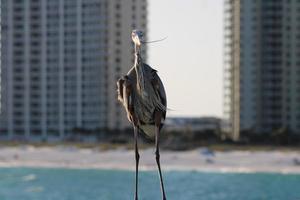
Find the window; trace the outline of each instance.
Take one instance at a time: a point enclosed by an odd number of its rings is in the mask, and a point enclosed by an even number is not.
[[[121,6],[118,2],[115,6],[116,10],[120,10],[121,8]]]

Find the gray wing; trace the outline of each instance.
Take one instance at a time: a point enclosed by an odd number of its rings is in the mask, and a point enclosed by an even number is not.
[[[167,106],[167,101],[165,89],[163,84],[160,78],[156,72],[155,75],[156,73],[155,78],[157,80],[158,84],[158,92],[162,101],[163,104],[166,108]]]
[[[117,86],[118,100],[121,102],[124,107],[127,114],[127,117],[130,122],[133,122],[132,115],[133,114],[132,107],[132,95],[131,97],[132,89],[132,83],[128,77],[129,76],[124,76],[117,81]]]
[[[161,102],[164,106],[166,108],[163,114],[164,116],[164,120],[166,116],[167,102],[166,94],[164,86],[158,74],[157,75],[157,70],[155,70],[148,65],[145,65],[150,68],[151,68],[152,77],[153,81],[152,81],[155,92],[156,91],[160,98]]]

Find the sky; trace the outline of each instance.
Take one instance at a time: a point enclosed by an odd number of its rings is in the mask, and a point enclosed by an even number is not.
[[[167,36],[167,39],[158,43],[148,44],[148,63],[155,69],[159,71],[159,75],[164,83],[168,100],[169,116],[222,116],[223,54],[223,0],[174,0],[170,1],[162,0],[149,0],[149,15],[148,36],[149,40],[155,40],[163,38]]]

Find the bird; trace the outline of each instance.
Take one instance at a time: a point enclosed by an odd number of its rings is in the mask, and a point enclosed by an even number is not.
[[[140,155],[138,149],[138,134],[143,132],[144,133],[152,138],[155,138],[155,157],[157,165],[161,191],[163,200],[166,200],[166,196],[160,162],[160,151],[159,147],[161,130],[166,119],[167,103],[166,93],[162,82],[155,69],[144,63],[141,54],[142,45],[146,43],[143,39],[144,33],[139,30],[133,30],[131,34],[131,38],[134,45],[134,65],[125,76],[121,77],[117,82],[117,93],[118,99],[125,109],[129,121],[133,126],[134,134],[135,168],[136,166],[135,175],[135,200],[138,200],[138,171]]]

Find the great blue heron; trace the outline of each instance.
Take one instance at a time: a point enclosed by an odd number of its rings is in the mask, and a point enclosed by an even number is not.
[[[163,200],[166,200],[166,198],[163,181],[160,164],[159,140],[160,136],[160,131],[166,116],[166,96],[164,87],[156,71],[148,65],[143,62],[141,55],[141,46],[143,43],[143,31],[133,30],[131,36],[135,49],[135,60],[134,65],[126,75],[119,79],[117,83],[118,93],[118,99],[123,105],[126,111],[128,119],[133,125],[134,129],[134,140],[136,168],[135,179],[135,200],[138,200],[138,172],[139,158],[140,158],[138,150],[138,132],[142,131],[150,137],[155,137],[155,145],[156,149],[155,152],[159,175],[162,195]]]

